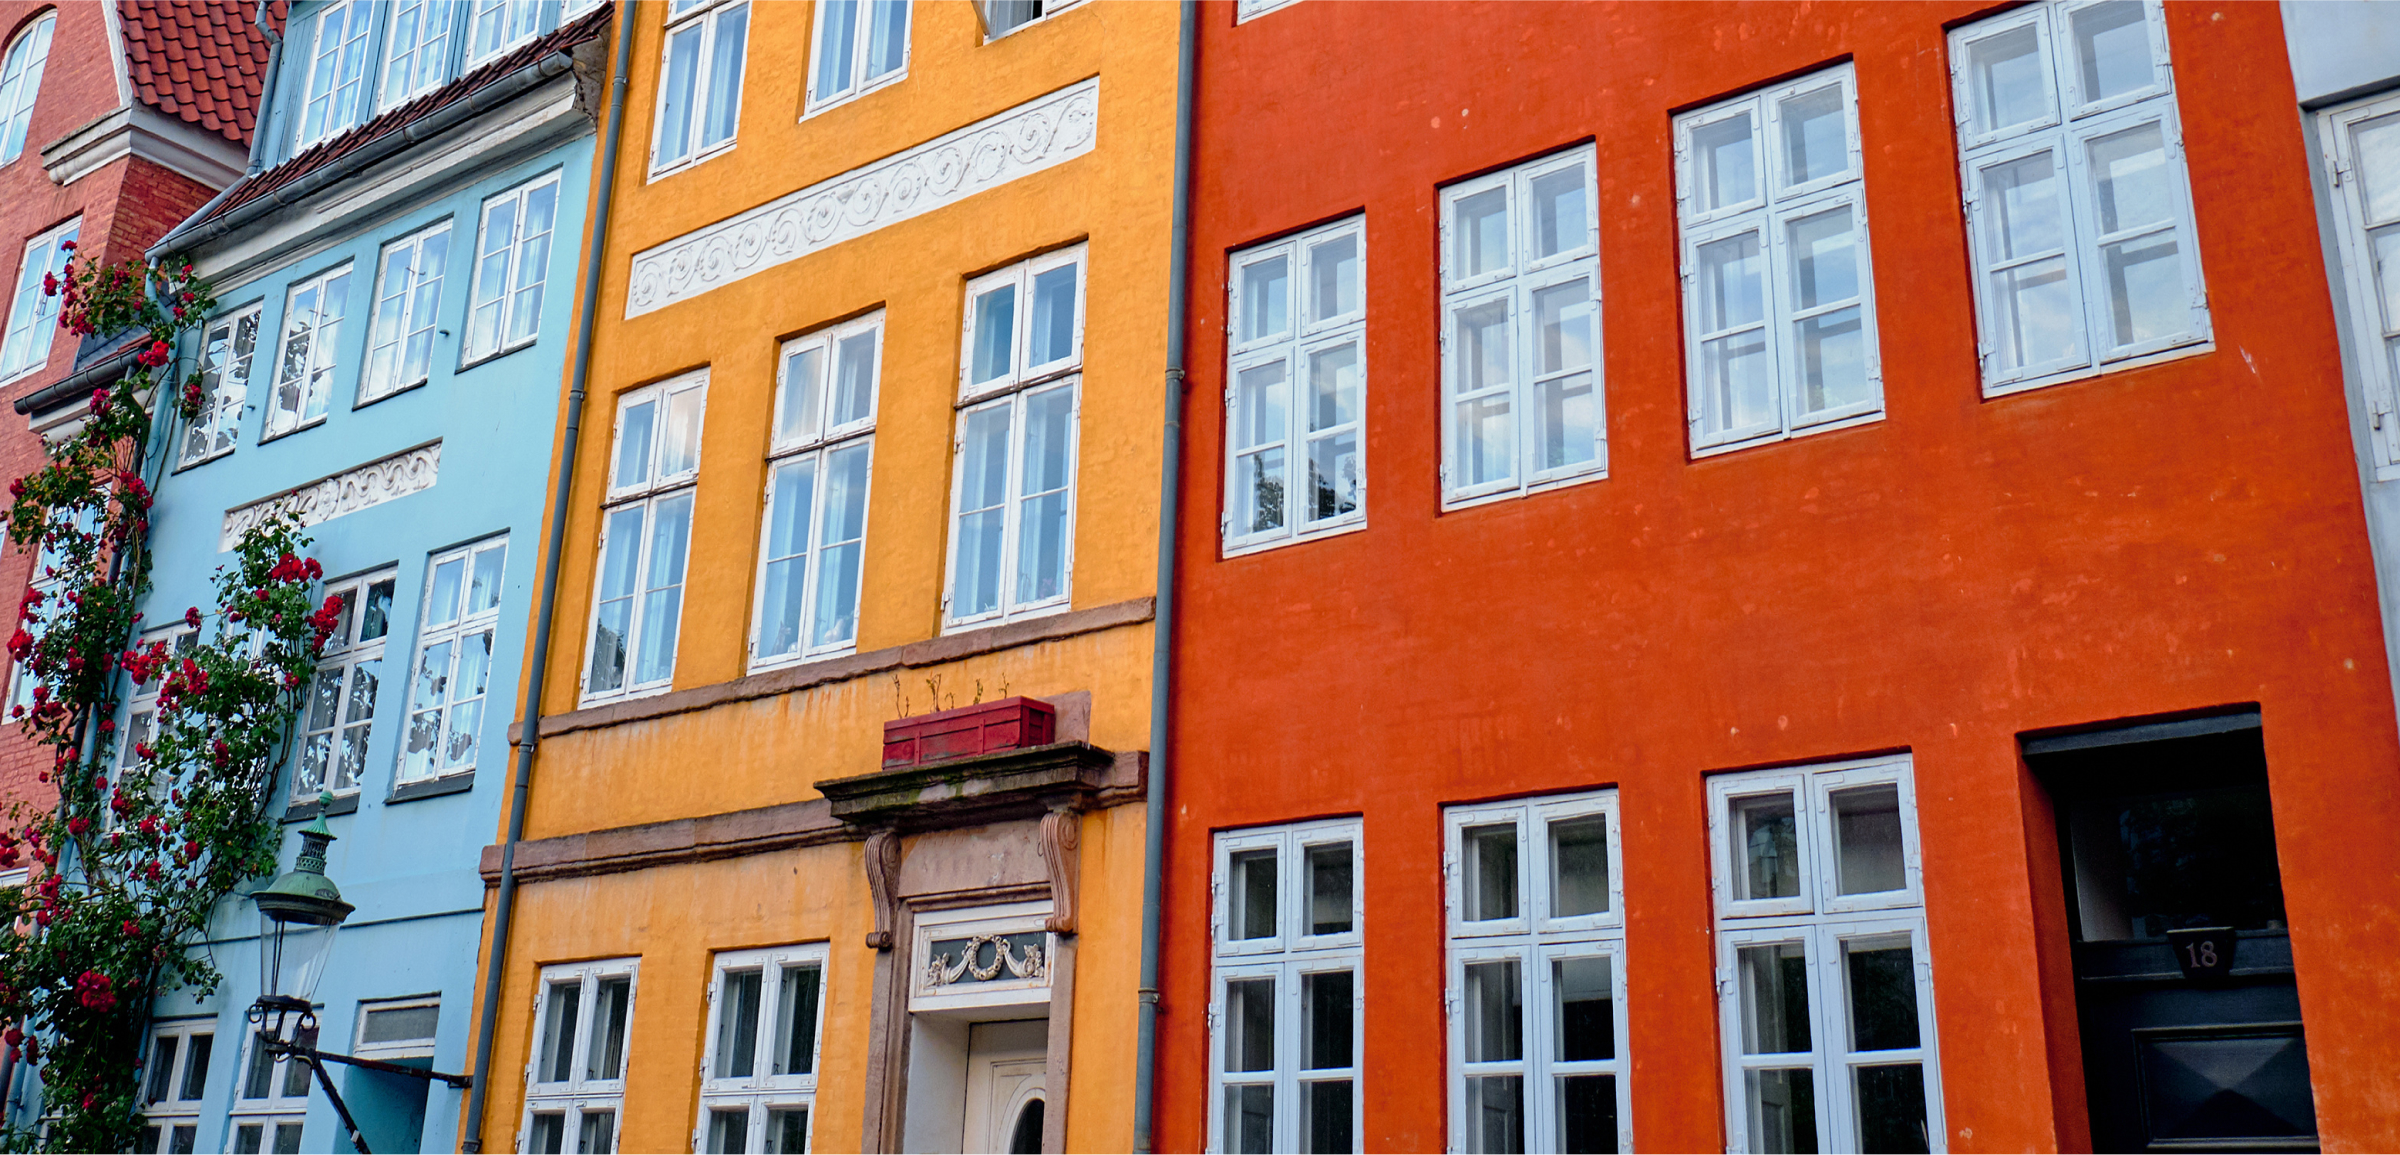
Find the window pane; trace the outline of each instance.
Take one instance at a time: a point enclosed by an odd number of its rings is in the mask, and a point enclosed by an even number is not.
[[[799,648],[805,590],[806,554],[815,490],[817,460],[813,456],[778,465],[771,474],[765,566],[763,574],[756,654],[762,658],[792,654]]]
[[[195,1034],[190,1036],[182,1068],[182,1074],[176,1098],[181,1101],[196,1101],[204,1097],[213,1043],[213,1034]]]
[[[2122,347],[2178,333],[2189,327],[2189,296],[2184,286],[2179,249],[2173,232],[2161,232],[2134,242],[2104,246],[2102,252],[2103,273],[2109,296],[2113,345]]]
[[[2079,10],[2071,18],[2081,77],[2081,98],[2088,103],[2150,86],[2154,79],[2144,10],[2140,0],[2111,0]]]
[[[1303,1021],[1307,1032],[1302,1044],[1303,1069],[1341,1069],[1353,1066],[1353,973],[1347,970],[1302,975]]]
[[[1006,376],[1013,371],[1013,342],[1015,330],[1015,284],[1006,284],[980,294],[975,299],[975,318],[970,377],[970,384],[979,384]]]
[[[630,1013],[631,979],[624,976],[598,980],[594,1019],[584,1075],[587,1079],[612,1080],[622,1078],[627,1022]],[[590,1116],[586,1115],[587,1133]]]
[[[159,1103],[167,1098],[170,1090],[181,1040],[180,1036],[162,1035],[154,1039],[152,1054],[147,1062],[148,1074],[143,1099],[145,1105]]]
[[[817,1023],[822,973],[818,965],[787,966],[781,973],[774,1075],[804,1075],[814,1073]],[[771,1120],[770,1139],[776,1130]]]
[[[2044,119],[2049,113],[2049,76],[2041,58],[2037,28],[2026,24],[1977,41],[1968,46],[1969,78],[1977,132],[1987,133]]]
[[[905,64],[910,7],[909,0],[872,0],[871,27],[866,66],[867,78],[873,80],[897,71]]]
[[[1582,249],[1589,245],[1589,215],[1585,200],[1586,180],[1584,166],[1577,164],[1567,168],[1537,176],[1529,184],[1529,210],[1531,214],[1533,257],[1539,259]]]
[[[1573,917],[1604,913],[1610,909],[1610,884],[1606,818],[1601,815],[1549,822],[1552,917]]]
[[[1272,1085],[1255,1084],[1223,1087],[1225,1117],[1223,1125],[1224,1144],[1228,1152],[1265,1154],[1275,1150],[1273,1139],[1273,1089]]]
[[[1458,200],[1454,207],[1454,278],[1461,279],[1506,268],[1510,262],[1507,203],[1507,189],[1494,188]]]
[[[1799,869],[1796,820],[1792,796],[1786,792],[1777,794],[1732,800],[1733,858],[1742,867],[1736,871],[1734,897],[1736,901],[1791,897],[1799,895]]]
[[[620,489],[644,483],[650,478],[652,432],[658,406],[655,401],[647,400],[624,409],[621,416],[618,450],[611,486]]]
[[[1736,327],[1753,325],[1764,318],[1763,263],[1757,234],[1749,233],[1702,246],[1698,249],[1700,330],[1706,334],[1736,329],[1730,334],[1701,342],[1702,425],[1712,432],[1777,423],[1771,361],[1764,329]]]
[[[717,1007],[718,1013],[714,1078],[748,1078],[754,1073],[763,976],[759,970],[725,973]]]
[[[1597,458],[1597,401],[1591,373],[1575,373],[1544,381],[1539,388],[1539,430],[1542,469],[1558,469],[1587,463]]]
[[[1902,829],[1897,785],[1883,785],[1833,791],[1830,796],[1834,819],[1838,893],[1846,895],[1902,890],[1906,886],[1902,857]]]
[[[1230,858],[1231,879],[1227,893],[1229,937],[1235,940],[1274,938],[1278,933],[1276,851],[1271,848],[1234,853]]]
[[[2367,223],[2382,224],[2400,216],[2400,115],[2383,117],[2360,125],[2354,132],[2354,143]]]
[[[815,94],[821,100],[847,92],[851,86],[859,0],[821,0],[819,33],[816,45]]]
[[[233,1149],[236,1155],[257,1155],[261,1152],[263,1125],[255,1124],[236,1126]],[[534,1124],[536,1143],[529,1144],[529,1150],[539,1152],[547,1150],[554,1151],[555,1147],[545,1148],[539,1144],[544,1117],[536,1116]]]
[[[2109,235],[2129,229],[2171,222],[2175,217],[2173,175],[2168,161],[2161,124],[2153,123],[2090,141],[2088,146],[2100,231]]]
[[[1017,560],[1016,601],[1029,604],[1064,596],[1068,577],[1068,531],[1070,514],[1069,471],[1073,437],[1074,395],[1072,387],[1052,389],[1025,397],[1025,441],[1020,482],[1021,502]]]
[[[1740,947],[1737,952],[1739,973],[1738,982],[1742,1010],[1743,1054],[1803,1053],[1811,1049],[1806,947],[1800,942]]]
[[[1006,512],[1009,435],[1013,406],[1003,403],[967,413],[962,438],[958,538],[951,612],[956,618],[998,610]]]
[[[1752,232],[1701,245],[1696,252],[1700,286],[1700,330],[1711,333],[1762,322],[1764,314],[1764,282],[1758,233]]]
[[[1745,1091],[1750,1147],[1753,1151],[1765,1153],[1813,1153],[1818,1151],[1812,1070],[1800,1069],[1760,1070],[1745,1072]]]
[[[819,572],[810,642],[813,647],[850,643],[856,635],[864,523],[871,451],[869,445],[852,443],[827,455],[827,500],[819,532]]]
[[[538,1114],[533,1117],[528,1144],[530,1151],[542,1155],[560,1155],[564,1150],[564,1116],[560,1114]]]
[[[1696,182],[1695,198],[1703,211],[1712,211],[1757,200],[1756,159],[1750,115],[1746,112],[1694,129],[1692,136]]]
[[[1557,1078],[1562,1142],[1559,1149],[1568,1155],[1583,1153],[1613,1153],[1618,1151],[1618,1133],[1616,1079],[1614,1075],[1588,1075]]]
[[[1468,1151],[1475,1152],[1513,1153],[1525,1151],[1522,1095],[1524,1078],[1520,1075],[1470,1077],[1466,1079],[1465,1105],[1468,1135]]]
[[[809,1110],[803,1107],[775,1109],[769,1110],[764,1150],[770,1155],[802,1155],[807,1149]]]
[[[1462,919],[1468,922],[1518,918],[1517,833],[1514,823],[1468,827],[1461,832],[1463,871]]]
[[[500,600],[506,547],[502,544],[481,548],[474,553],[466,610],[469,615],[485,612],[496,608]]]
[[[1786,167],[1785,184],[1789,187],[1843,173],[1850,169],[1844,96],[1841,86],[1837,84],[1788,98],[1779,104],[1778,115],[1781,123]]]
[[[1353,929],[1353,854],[1350,842],[1306,847],[1305,853],[1309,898],[1309,921],[1306,933],[1310,935],[1345,933]]]
[[[429,1041],[434,1038],[439,1016],[439,1005],[429,1005],[371,1010],[366,1013],[360,1036],[362,1043],[381,1043]]]
[[[1357,509],[1360,484],[1355,434],[1345,433],[1335,437],[1312,439],[1310,446],[1310,485],[1306,516],[1313,520],[1343,515]],[[1348,425],[1358,420],[1358,345],[1346,344],[1312,353],[1309,358],[1310,396],[1309,427],[1312,432]]]
[[[1335,1079],[1301,1083],[1303,1150],[1313,1153],[1348,1153],[1355,1149],[1353,1134],[1353,1082],[1347,1079]]]
[[[1472,962],[1464,965],[1464,1062],[1471,1063],[1516,1061],[1523,1059],[1523,1010],[1521,966],[1516,958],[1484,962]]]
[[[1358,508],[1361,485],[1356,433],[1347,432],[1313,439],[1309,447],[1309,487],[1305,516],[1312,521],[1333,518],[1354,512]]]
[[[1241,340],[1250,341],[1285,333],[1288,329],[1289,304],[1288,297],[1289,273],[1287,256],[1276,256],[1244,265],[1241,270],[1242,324]]]
[[[709,64],[709,99],[701,142],[703,147],[713,147],[733,139],[742,84],[749,6],[745,4],[721,11],[716,18]]]
[[[1606,955],[1553,959],[1553,1027],[1557,1045],[1557,1059],[1562,1062],[1603,1061],[1615,1058],[1611,961]]]
[[[1462,394],[1503,387],[1511,382],[1513,361],[1509,337],[1507,300],[1501,298],[1457,310],[1455,317],[1457,347],[1457,391]],[[1512,477],[1517,452],[1507,393],[1458,403],[1456,438],[1462,476],[1455,484],[1475,485]]]
[[[514,258],[514,275],[508,310],[507,342],[513,345],[532,339],[538,335],[554,217],[559,186],[551,181],[525,192],[525,219]]]
[[[1843,950],[1849,988],[1853,1051],[1872,1051],[1914,1048],[1920,1044],[1912,943],[1906,934],[1843,941]]]
[[[812,346],[788,354],[784,361],[780,390],[776,441],[783,442],[814,440],[821,427],[820,399],[827,358],[825,348]]]
[[[1589,366],[1591,359],[1593,313],[1588,281],[1580,278],[1572,282],[1537,291],[1533,295],[1535,322],[1535,357],[1537,374],[1547,374]]]
[[[873,413],[876,356],[879,330],[872,329],[843,338],[839,343],[839,364],[831,400],[830,425],[844,426],[870,418]]]
[[[434,569],[428,601],[427,625],[442,625],[456,620],[459,614],[461,585],[463,581],[467,558],[454,558],[437,564]]]
[[[696,472],[699,461],[705,391],[700,388],[685,388],[670,395],[666,400],[666,409],[657,473],[663,478]]]
[[[1074,325],[1077,314],[1077,265],[1069,264],[1036,274],[1033,284],[1033,307],[1028,365],[1046,365],[1069,358],[1074,354]]]
[[[1242,480],[1239,524],[1242,532],[1261,532],[1280,528],[1286,524],[1285,450],[1280,446],[1288,431],[1287,366],[1282,360],[1240,371],[1237,377],[1235,448],[1240,452],[1236,476]]]
[[[364,642],[382,638],[388,633],[391,608],[395,593],[396,579],[387,578],[373,582],[367,587],[359,615],[358,641]]]
[[[1857,239],[1850,207],[1846,206],[1792,221],[1788,224],[1795,309],[1810,310],[1860,296],[1857,254]]]
[[[582,986],[578,979],[550,985],[537,1082],[565,1082],[573,1077],[572,1050],[578,1023]]]
[[[1925,1153],[1930,1149],[1926,1126],[1925,1087],[1921,1065],[1911,1063],[1861,1067],[1855,1070],[1860,1149],[1868,1152]]]
[[[581,1113],[577,1149],[579,1155],[603,1155],[614,1151],[614,1132],[615,1114],[611,1111],[587,1109]]]
[[[656,502],[647,553],[641,609],[641,634],[636,650],[635,683],[655,682],[667,678],[672,673],[678,638],[683,583],[689,543],[693,496],[689,491]]]
[[[2064,222],[2058,196],[2053,155],[2047,151],[1982,169],[1980,175],[1989,204],[1986,229],[1991,261],[2008,261],[2064,248]]]
[[[1360,311],[1360,289],[1359,238],[1357,234],[1347,234],[1309,246],[1309,262],[1312,278],[1310,317],[1311,321],[1322,321]]]
[[[652,165],[659,166],[685,159],[692,151],[691,122],[699,64],[703,25],[696,22],[670,33],[666,56],[665,76],[661,86],[660,129]]]
[[[1271,977],[1230,981],[1226,985],[1223,1056],[1226,1072],[1272,1071],[1274,1067],[1274,981]]]
[[[727,1153],[738,1155],[746,1150],[748,1108],[711,1110],[706,1151],[714,1153]]]
[[[605,527],[605,542],[599,577],[600,603],[596,609],[587,690],[598,692],[622,687],[630,648],[630,628],[636,574],[647,506],[636,505],[609,513]]]
[[[2004,370],[2062,360],[2080,360],[2080,329],[2064,258],[2055,258],[1993,273],[1992,295],[1998,329],[1993,345]]]

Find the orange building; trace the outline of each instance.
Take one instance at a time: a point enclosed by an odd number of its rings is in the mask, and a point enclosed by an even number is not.
[[[1205,6],[1200,24],[1188,481],[1182,499],[1157,1145],[1214,1150],[2097,1150],[2400,1147],[2391,951],[2400,938],[2394,714],[2301,131],[2276,7],[2202,4],[1380,5],[1247,0]]]

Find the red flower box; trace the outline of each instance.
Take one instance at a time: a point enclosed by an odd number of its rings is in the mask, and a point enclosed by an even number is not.
[[[883,767],[899,767],[988,753],[1046,745],[1056,740],[1056,711],[1048,702],[1024,697],[1011,698],[890,721],[885,724]]]

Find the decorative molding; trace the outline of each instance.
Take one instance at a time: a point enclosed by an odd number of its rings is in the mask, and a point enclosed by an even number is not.
[[[1055,91],[915,147],[836,176],[636,254],[632,259],[625,317],[631,319],[801,257],[955,203],[979,193],[1079,157],[1091,150],[1096,140],[1099,80],[1094,77]]]
[[[1074,936],[1077,932],[1077,885],[1079,876],[1080,812],[1072,806],[1060,805],[1052,808],[1041,820],[1039,845],[1048,874],[1053,911],[1046,924],[1048,930],[1062,936]]]
[[[246,149],[220,136],[159,113],[145,105],[128,105],[98,118],[40,150],[45,173],[58,185],[67,186],[129,155],[145,159],[214,189],[223,188],[242,176],[247,160]]]
[[[872,899],[875,927],[865,938],[868,948],[880,951],[889,950],[893,944],[898,907],[897,887],[901,862],[900,842],[895,832],[888,828],[876,831],[868,836],[864,848],[864,868]]]
[[[1011,979],[1045,980],[1050,976],[1045,956],[1048,935],[1038,932],[974,934],[966,938],[930,942],[924,977],[927,989],[936,989],[960,983],[962,979],[975,983],[998,981],[1003,969]],[[991,947],[990,963],[982,962],[984,947]],[[942,949],[954,945],[959,948],[955,956]]]
[[[243,533],[275,512],[295,516],[302,526],[313,526],[433,487],[436,482],[442,444],[437,440],[255,502],[226,511],[220,549],[233,550]]]

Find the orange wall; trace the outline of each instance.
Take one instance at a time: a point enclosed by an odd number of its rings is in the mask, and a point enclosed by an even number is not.
[[[1952,1150],[2058,1149],[2085,1141],[2054,841],[2016,745],[2023,731],[2241,702],[2259,702],[2321,1130],[2330,1151],[2400,1147],[2400,987],[2388,977],[2400,935],[2394,717],[2303,148],[2275,6],[2169,4],[2168,19],[2215,351],[1992,401],[1981,400],[1944,27],[1987,9],[1975,4],[1443,6],[1301,3],[1237,27],[1230,4],[1210,3],[1203,13],[1189,411],[1159,1148],[1192,1150],[1205,1141],[1208,857],[1212,829],[1363,813],[1367,1015],[1363,1094],[1368,1149],[1439,1149],[1444,1143],[1440,806],[1454,801],[1617,784],[1624,818],[1634,1128],[1643,1149],[1722,1149],[1702,776],[1711,771],[1905,748],[1914,754],[1949,1140]],[[1670,113],[1846,58],[1856,61],[1888,411],[1881,422],[1693,462],[1686,451]],[[1439,514],[1437,185],[1584,140],[1596,140],[1610,472],[1608,480],[1450,514]],[[1220,561],[1224,274],[1229,250],[1364,208],[1367,224],[1369,529],[1361,533]]]

